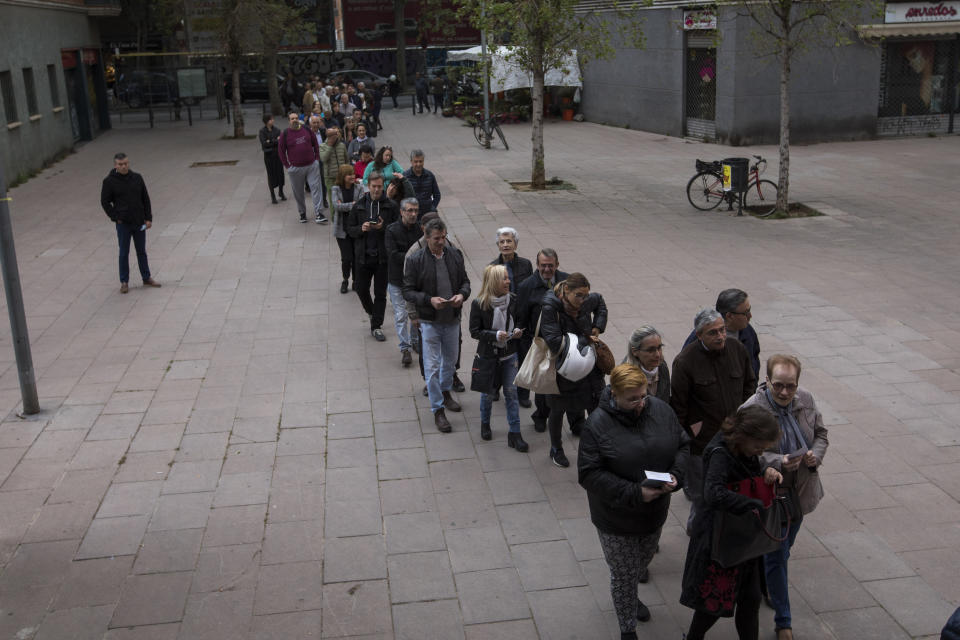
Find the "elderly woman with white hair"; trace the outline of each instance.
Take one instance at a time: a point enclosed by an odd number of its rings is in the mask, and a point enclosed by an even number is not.
[[[489,264],[506,266],[510,283],[510,293],[516,296],[521,283],[533,274],[534,270],[530,261],[516,254],[519,238],[517,230],[512,227],[502,227],[497,230],[495,239],[500,255]],[[521,407],[527,408],[531,407],[530,394],[529,389],[518,388],[518,400]],[[525,344],[518,349],[518,359],[521,364],[526,355],[527,348]],[[492,394],[494,400],[499,400],[499,390]]]
[[[665,362],[663,355],[663,341],[660,333],[650,325],[645,325],[633,331],[628,341],[627,348],[627,354],[621,363],[631,364],[641,369],[647,381],[647,394],[669,403],[670,399],[670,378],[669,369]]]

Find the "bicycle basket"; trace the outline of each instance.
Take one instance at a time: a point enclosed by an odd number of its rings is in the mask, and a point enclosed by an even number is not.
[[[705,172],[721,173],[722,169],[721,162],[717,161],[707,162],[697,159],[696,162],[696,168],[697,172]]]

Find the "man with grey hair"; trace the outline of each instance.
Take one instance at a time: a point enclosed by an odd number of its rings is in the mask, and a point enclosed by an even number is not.
[[[413,149],[410,155],[411,167],[403,173],[412,186],[419,205],[419,213],[421,217],[426,213],[437,210],[441,196],[435,176],[432,172],[424,168],[425,155],[421,149]]]
[[[755,373],[759,378],[760,364],[759,356],[760,352],[759,340],[756,332],[750,324],[752,314],[750,301],[747,293],[741,289],[730,288],[721,292],[718,296],[715,307],[716,311],[723,317],[728,334],[739,339],[746,349],[751,359],[751,365]],[[692,331],[684,343],[684,347],[696,340],[696,333]]]
[[[689,533],[694,514],[702,498],[703,456],[704,448],[718,431],[724,419],[736,412],[737,408],[755,393],[757,385],[757,376],[753,371],[747,350],[738,339],[728,336],[724,318],[715,309],[701,309],[694,318],[695,342],[688,344],[674,359],[671,380],[671,404],[681,425],[692,438],[685,492],[693,502],[687,528]]]

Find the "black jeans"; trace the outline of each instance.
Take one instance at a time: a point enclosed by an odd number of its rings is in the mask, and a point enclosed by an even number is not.
[[[429,104],[428,95],[425,93],[416,93],[416,99],[413,104],[413,113],[416,114],[417,112],[417,107],[419,104],[419,112],[423,113],[425,107],[429,112]]]
[[[584,410],[579,402],[566,399],[562,396],[556,395],[546,396],[550,414],[547,418],[547,424],[552,448],[562,448],[562,424],[565,413],[571,428],[581,427],[585,419]]]
[[[133,241],[137,257],[139,270],[142,278],[145,282],[151,278],[145,246],[146,231],[141,229],[142,225],[123,223],[116,223],[119,249],[119,278],[122,283],[129,283],[129,251],[131,238]]]
[[[748,561],[741,565],[742,577],[736,599],[734,618],[739,640],[757,640],[759,633],[759,624],[758,620],[761,597],[760,592],[760,564],[762,558]],[[690,640],[702,640],[707,632],[716,622],[719,618],[713,615],[699,611],[695,611],[686,638]]]
[[[434,104],[434,114],[439,110],[443,109],[443,94],[433,94]]]
[[[380,263],[376,256],[371,263],[354,264],[354,281],[357,286],[357,293],[364,310],[371,316],[371,330],[381,328],[383,323],[386,304],[388,276],[388,264]],[[373,282],[373,296],[371,299],[370,287]]]
[[[354,259],[354,243],[353,238],[349,237],[343,238],[336,238],[340,253],[342,277],[344,281],[349,279]],[[354,280],[356,283],[356,275],[354,275]]]

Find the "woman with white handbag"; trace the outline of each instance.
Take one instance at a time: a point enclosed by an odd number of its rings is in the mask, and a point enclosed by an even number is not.
[[[573,273],[544,295],[541,312],[540,333],[550,351],[556,358],[558,395],[549,395],[547,400],[550,411],[547,424],[551,439],[550,459],[558,467],[568,467],[570,463],[564,453],[562,443],[562,422],[564,413],[579,416],[576,424],[571,424],[571,430],[578,436],[586,413],[596,407],[603,386],[603,374],[596,365],[596,352],[593,345],[598,340],[597,336],[605,330],[607,319],[607,309],[601,295],[590,292],[590,283],[582,273]]]

